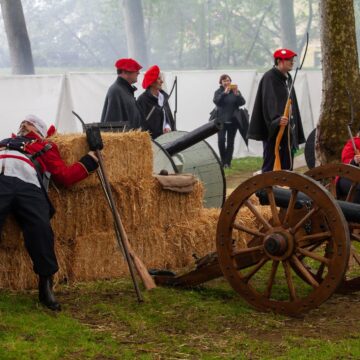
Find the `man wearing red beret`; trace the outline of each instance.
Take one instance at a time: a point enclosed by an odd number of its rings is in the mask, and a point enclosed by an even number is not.
[[[293,157],[298,145],[305,142],[300,113],[294,87],[290,96],[292,103],[289,118],[283,116],[285,108],[292,82],[290,71],[292,70],[297,54],[289,49],[279,49],[274,52],[274,67],[265,73],[260,81],[255,101],[247,136],[250,139],[263,141],[263,159],[262,172],[272,171],[275,159],[275,140],[281,125],[287,126],[280,144],[280,152],[281,168],[285,170],[293,170]]]
[[[145,90],[138,98],[137,102],[144,118],[145,118],[144,129],[149,131],[152,138],[154,139],[163,134],[175,129],[175,123],[168,101],[168,94],[162,90],[162,86],[163,82],[159,67],[155,65],[146,70],[142,85]]]
[[[106,96],[101,118],[101,123],[119,122],[120,121],[125,122],[127,129],[137,129],[142,127],[143,123],[143,118],[136,104],[134,93],[137,89],[132,85],[138,81],[139,70],[143,67],[133,59],[129,58],[124,58],[116,61],[115,66],[116,67],[118,76],[116,80],[110,87]]]

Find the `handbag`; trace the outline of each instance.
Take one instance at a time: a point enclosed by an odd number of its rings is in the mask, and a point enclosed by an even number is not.
[[[209,121],[213,121],[213,120],[217,119],[218,115],[218,110],[216,106],[210,113]]]
[[[245,108],[239,108],[234,111],[234,117],[236,118],[237,122],[237,126],[239,131],[247,146],[248,146],[247,132],[248,132],[249,124],[249,113],[247,109]]]

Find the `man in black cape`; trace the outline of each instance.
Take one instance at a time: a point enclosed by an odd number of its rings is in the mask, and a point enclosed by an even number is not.
[[[286,126],[279,150],[282,170],[292,170],[294,154],[299,145],[305,142],[300,113],[294,88],[292,89],[290,98],[292,103],[289,115],[289,118],[283,115],[291,87],[292,79],[289,72],[293,69],[294,57],[298,55],[289,49],[279,49],[274,52],[274,67],[265,73],[260,82],[255,100],[247,137],[256,140],[263,141],[263,159],[262,172],[272,171],[275,159],[275,144],[277,135],[281,125]]]
[[[136,103],[134,92],[138,89],[132,85],[138,81],[139,70],[143,67],[133,59],[129,58],[127,59],[123,58],[116,61],[115,66],[117,69],[118,76],[115,82],[109,88],[106,96],[101,118],[101,123],[123,122],[127,129],[137,129],[142,127],[143,123],[143,117]]]

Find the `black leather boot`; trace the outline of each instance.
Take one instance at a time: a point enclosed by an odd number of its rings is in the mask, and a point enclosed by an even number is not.
[[[40,303],[44,305],[50,309],[54,311],[58,311],[62,310],[60,305],[57,301],[54,295],[52,287],[53,287],[53,281],[52,276],[39,276],[39,299]]]

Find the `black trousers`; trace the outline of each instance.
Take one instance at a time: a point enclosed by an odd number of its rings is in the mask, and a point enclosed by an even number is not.
[[[43,276],[49,276],[57,272],[58,266],[54,249],[54,237],[50,222],[49,208],[49,204],[42,189],[32,184],[27,183],[15,177],[0,175],[0,234],[6,217],[9,213],[13,213],[23,232],[26,248],[33,262],[33,268],[35,273]]]
[[[268,172],[273,170],[275,159],[275,150],[276,136],[266,141],[263,141],[263,159],[262,172]],[[290,154],[289,152],[287,136],[285,133],[280,143],[280,147],[279,151],[282,170],[293,170],[293,160],[294,156],[290,148]]]
[[[232,160],[234,148],[234,143],[237,130],[237,125],[232,123],[224,123],[224,125],[222,129],[218,132],[218,146],[221,160],[223,165],[226,165],[230,166]]]

